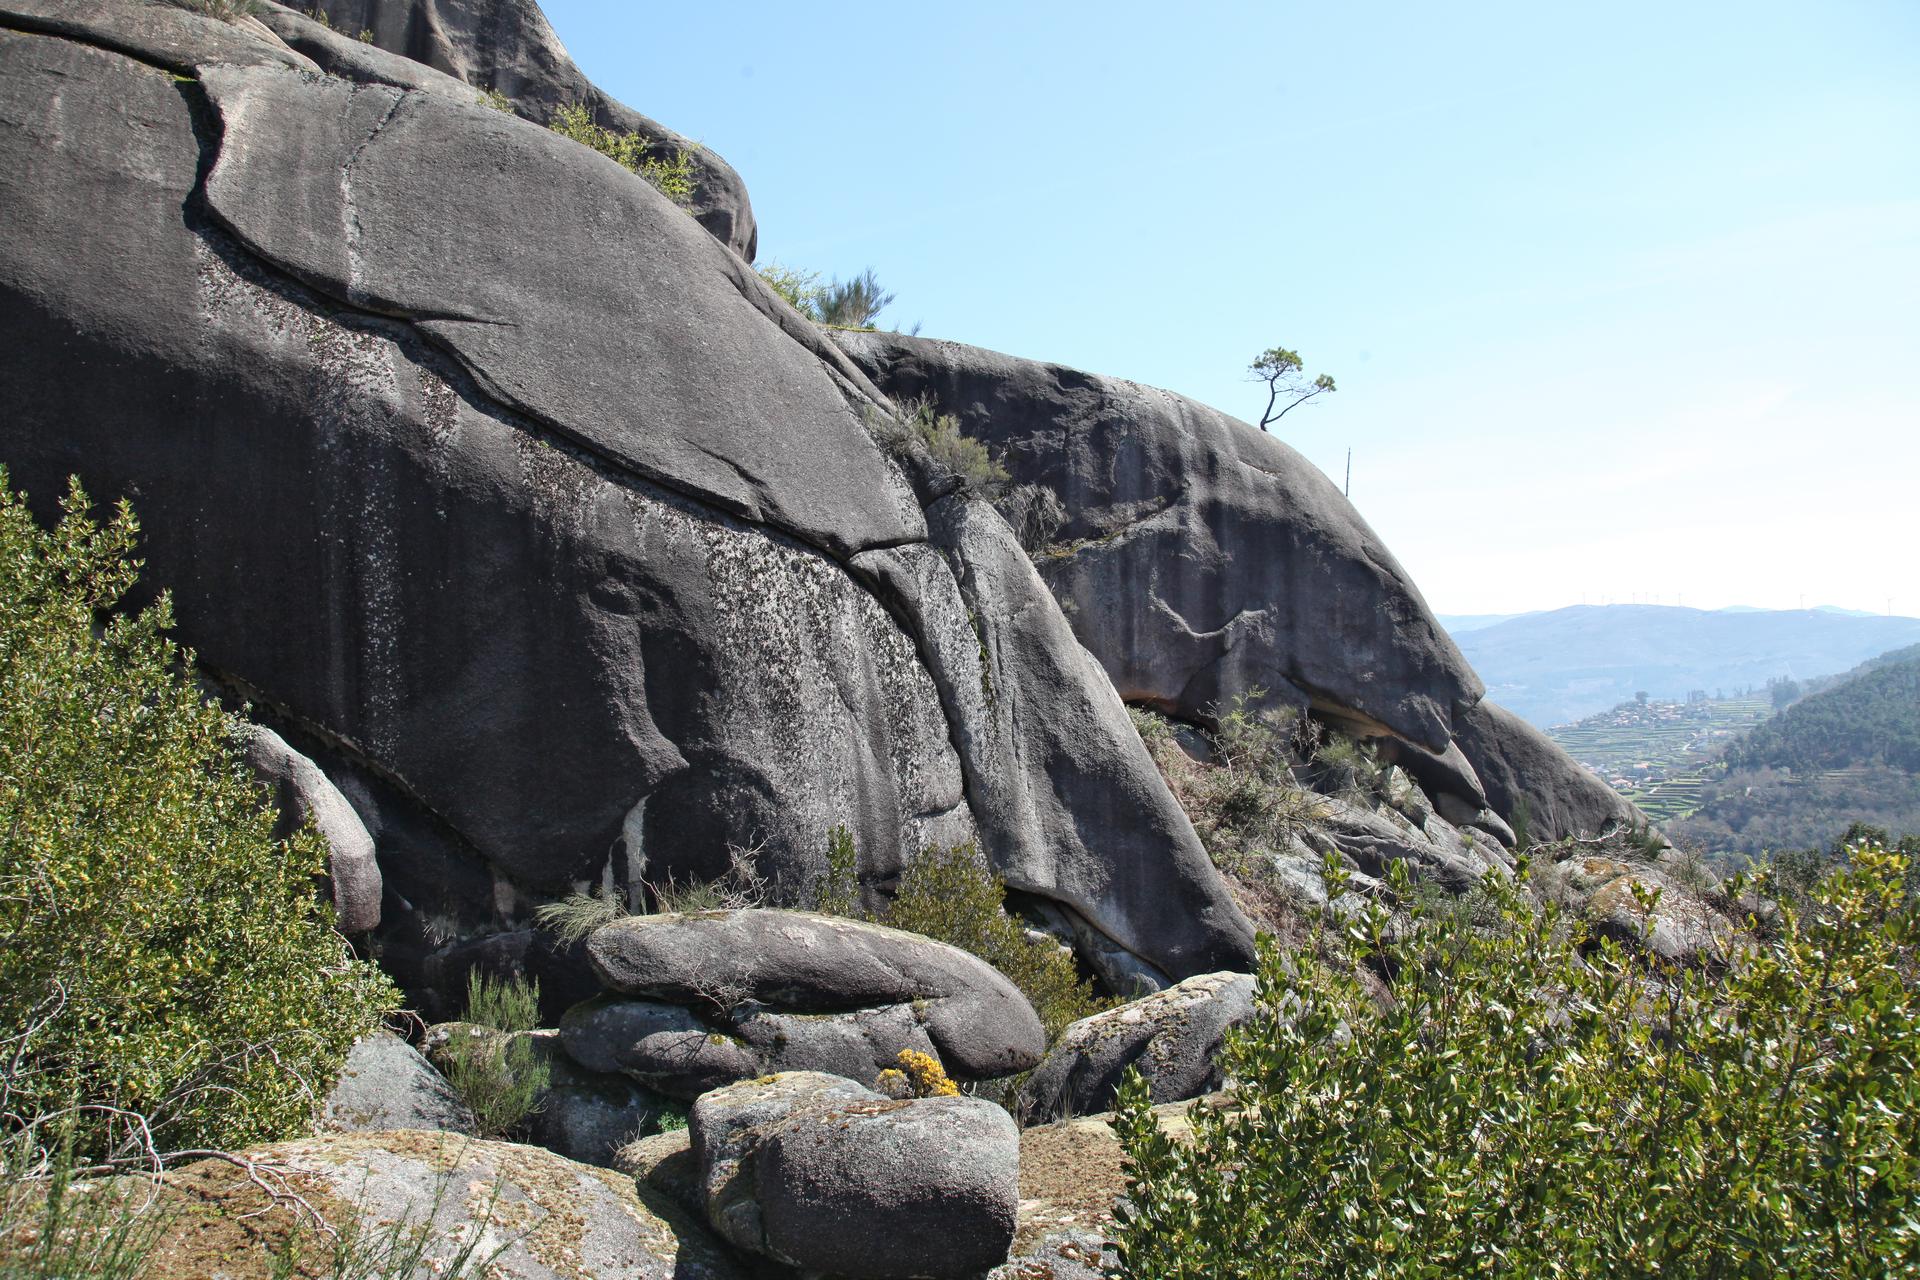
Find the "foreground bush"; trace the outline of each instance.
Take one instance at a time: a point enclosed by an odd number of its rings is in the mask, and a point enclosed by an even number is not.
[[[1119,1232],[1127,1277],[1878,1277],[1920,1275],[1920,1009],[1915,964],[1920,923],[1900,855],[1863,846],[1718,976],[1666,969],[1650,973],[1609,941],[1592,946],[1558,910],[1535,907],[1523,884],[1489,884],[1477,910],[1415,919],[1404,929],[1378,907],[1288,954],[1263,941],[1260,1015],[1229,1038],[1224,1071],[1238,1084],[1226,1109],[1195,1109],[1191,1147],[1161,1136],[1137,1078],[1125,1088],[1117,1126],[1130,1163],[1132,1208]],[[1385,1004],[1322,960],[1340,951],[1391,975]]]
[[[351,957],[315,887],[326,851],[309,827],[283,843],[235,747],[232,722],[196,692],[187,656],[165,636],[171,617],[165,596],[144,611],[111,613],[136,581],[136,522],[124,502],[104,526],[89,519],[86,496],[74,485],[57,529],[40,530],[0,469],[0,939],[0,1122],[14,1131],[82,1105],[71,1140],[84,1156],[133,1155],[147,1142],[128,1112],[150,1124],[152,1144],[165,1149],[242,1146],[302,1132],[354,1039],[377,1023],[393,992],[375,970]]]

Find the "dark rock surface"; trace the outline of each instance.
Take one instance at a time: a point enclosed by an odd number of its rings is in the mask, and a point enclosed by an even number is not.
[[[348,800],[313,761],[297,752],[269,728],[249,726],[244,754],[248,766],[267,787],[279,817],[274,830],[275,839],[285,839],[310,819],[328,847],[328,879],[336,913],[336,927],[345,934],[370,932],[380,924],[383,884],[372,837]]]
[[[599,928],[588,940],[589,956],[609,990],[681,1004],[714,1003],[714,993],[725,991],[728,1007],[751,1001],[791,1014],[824,1014],[910,1004],[950,1071],[969,1078],[991,1078],[1034,1066],[1046,1047],[1040,1020],[1020,991],[993,967],[959,948],[875,924],[798,911],[745,910],[728,912],[630,917]]]
[[[483,100],[483,92],[462,80],[426,64],[355,38],[354,33],[338,31],[295,9],[267,0],[257,0],[255,17],[287,45],[328,74],[357,83],[382,84],[404,89],[438,94],[469,105]]]
[[[1514,814],[1524,800],[1527,813],[1527,835],[1535,841],[1551,841],[1567,836],[1594,837],[1610,827],[1643,827],[1647,821],[1634,806],[1579,764],[1540,730],[1498,705],[1484,701],[1456,716],[1457,741],[1483,781],[1490,806],[1518,827]]]
[[[685,149],[692,156],[697,176],[690,212],[714,237],[751,263],[757,249],[757,229],[746,189],[739,175],[717,154],[612,99],[591,84],[572,61],[535,0],[321,0],[315,7],[325,14],[333,30],[353,36],[367,29],[377,47],[408,57],[483,90],[492,89],[504,94],[521,114],[543,125],[560,105],[588,104],[601,125],[648,138],[658,156]]]
[[[271,65],[315,72],[316,64],[277,40],[269,30],[249,24],[224,22],[160,0],[7,0],[0,4],[0,26],[28,32],[44,32],[112,50],[174,72],[189,73],[202,64]]]
[[[1217,1061],[1225,1029],[1250,1017],[1254,1010],[1254,980],[1251,975],[1225,972],[1193,977],[1163,991],[1075,1022],[1065,1029],[1045,1059],[1022,1088],[1018,1108],[1025,1122],[1040,1124],[1111,1109],[1120,1083],[1129,1068],[1141,1071],[1155,1104],[1188,1100],[1218,1089],[1222,1078]]]
[[[591,1072],[626,1074],[669,1096],[690,1101],[711,1090],[762,1073],[761,1060],[750,1048],[688,1008],[655,1002],[609,998],[590,1000],[568,1011],[561,1021],[560,1036],[568,1056]]]
[[[321,1129],[344,1132],[398,1130],[428,1130],[473,1135],[476,1131],[473,1117],[446,1080],[419,1052],[398,1036],[382,1031],[361,1039],[352,1046],[341,1075],[325,1099],[320,1120]]]
[[[1367,718],[1433,750],[1445,750],[1454,703],[1477,700],[1481,685],[1391,554],[1329,480],[1282,441],[1181,396],[1141,385],[956,344],[895,334],[836,332],[835,338],[891,397],[928,396],[1000,456],[1016,480],[1054,488],[1069,511],[1055,552],[1035,557],[1042,572],[1126,701],[1145,701],[1187,719],[1206,720],[1211,705],[1255,685]]]
[[[699,1162],[708,1218],[721,1236],[741,1249],[808,1270],[850,1277],[963,1277],[1003,1262],[1014,1237],[1019,1197],[1019,1133],[1006,1111],[981,1099],[958,1097],[891,1100],[832,1076],[793,1072],[714,1091],[695,1104],[690,1120],[691,1148]]]

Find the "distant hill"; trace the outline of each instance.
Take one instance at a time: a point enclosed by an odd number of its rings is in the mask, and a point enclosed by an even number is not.
[[[1452,635],[1456,637],[1467,632],[1479,630],[1527,615],[1510,613],[1504,614],[1450,615],[1438,615],[1438,619],[1444,628]]]
[[[1730,769],[1790,769],[1800,772],[1841,769],[1861,765],[1885,765],[1920,774],[1920,644],[1869,661],[1836,685],[1794,703],[1729,746],[1724,756]]]
[[[1792,611],[1738,610],[1710,611],[1659,605],[1578,606],[1522,615],[1474,629],[1452,630],[1456,643],[1486,683],[1489,697],[1543,728],[1607,710],[1645,690],[1654,699],[1684,700],[1692,690],[1729,694],[1780,677],[1806,678],[1846,670],[1872,656],[1920,641],[1920,619],[1856,615],[1824,608]]]
[[[1920,644],[1873,658],[1824,689],[1799,700],[1730,744],[1724,752],[1727,771],[1704,788],[1697,813],[1666,826],[1671,839],[1708,851],[1758,854],[1765,851],[1825,846],[1857,820],[1888,829],[1896,835],[1920,832]]]

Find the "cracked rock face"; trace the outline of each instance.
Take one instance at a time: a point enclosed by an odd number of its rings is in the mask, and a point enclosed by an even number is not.
[[[479,89],[499,91],[527,118],[544,123],[559,106],[581,103],[590,107],[601,125],[649,139],[661,155],[683,148],[690,154],[697,177],[689,213],[717,240],[751,263],[757,248],[757,228],[743,180],[720,156],[611,98],[589,82],[572,61],[535,0],[321,0],[318,4],[300,7],[324,13],[332,30],[353,35],[368,30],[375,46],[436,69]],[[329,71],[337,71],[316,49],[315,55]],[[295,48],[307,49],[307,40],[295,37]],[[268,20],[285,35],[282,21]]]
[[[314,75],[270,33],[130,0],[0,2],[0,404],[0,457],[43,514],[74,472],[98,501],[130,497],[143,521],[148,584],[173,591],[179,634],[206,670],[331,776],[372,837],[385,886],[382,944],[406,981],[431,984],[443,951],[526,926],[532,904],[586,886],[638,901],[642,882],[715,877],[739,846],[788,893],[824,871],[829,832],[849,828],[869,893],[898,873],[902,852],[975,838],[1012,882],[1061,898],[1115,946],[1174,979],[1248,956],[1248,931],[1159,780],[1044,590],[982,592],[979,583],[1038,581],[1004,537],[971,534],[932,541],[913,489],[861,426],[878,393],[838,349],[776,300],[747,267],[625,169],[537,127],[443,93]],[[1058,747],[1008,746],[1044,717],[1086,729]],[[978,704],[987,671],[1004,701],[989,719]]]
[[[1058,551],[1035,559],[1087,646],[1099,657],[1125,700],[1148,702],[1188,719],[1206,720],[1210,705],[1252,686],[1358,713],[1436,751],[1446,748],[1453,704],[1478,700],[1483,688],[1384,544],[1323,474],[1280,440],[1171,392],[952,343],[890,334],[838,333],[834,336],[876,382],[895,398],[927,395],[1003,458],[1016,480],[1047,485],[1061,497],[1069,517],[1057,536]]]

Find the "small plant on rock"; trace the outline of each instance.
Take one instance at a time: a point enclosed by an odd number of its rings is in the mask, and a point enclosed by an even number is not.
[[[939,412],[931,400],[921,399],[901,405],[906,424],[937,463],[961,481],[963,489],[970,494],[991,500],[999,496],[1010,481],[1010,475],[981,442],[964,434],[956,417]]]
[[[940,1061],[935,1056],[910,1049],[902,1049],[896,1059],[899,1066],[883,1070],[878,1077],[879,1091],[893,1096],[922,1098],[956,1096],[960,1094],[959,1086],[949,1077]]]
[[[1069,1024],[1104,1008],[1093,996],[1091,984],[1081,978],[1071,952],[1049,940],[1030,938],[1020,923],[1005,911],[1005,885],[989,868],[973,842],[948,848],[928,847],[906,862],[895,897],[877,921],[956,946],[986,961],[1013,982],[1029,999],[1051,1039]]]
[[[475,1118],[477,1128],[484,1136],[501,1137],[515,1135],[539,1108],[551,1082],[551,1068],[525,1033],[538,1027],[539,983],[515,977],[500,983],[475,970],[469,971],[465,1021],[472,1025],[457,1032],[446,1046],[447,1075],[451,1085]]]
[[[557,108],[548,126],[551,130],[607,156],[644,179],[669,200],[684,208],[691,204],[697,176],[691,154],[684,148],[674,148],[662,154],[656,144],[636,133],[609,129],[599,124],[588,104],[575,102]]]

